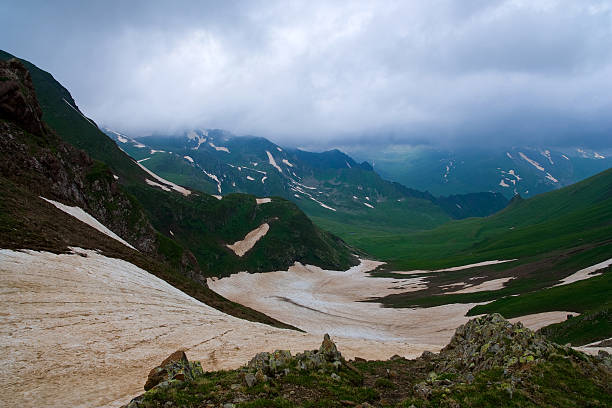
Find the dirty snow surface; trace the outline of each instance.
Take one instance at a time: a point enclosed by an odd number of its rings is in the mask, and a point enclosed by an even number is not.
[[[259,239],[266,235],[269,229],[269,223],[263,223],[262,225],[250,232],[245,236],[243,240],[238,241],[233,244],[226,246],[233,250],[235,254],[241,257],[253,247]]]
[[[96,219],[92,216],[79,207],[73,206],[69,206],[43,197],[39,197],[42,199],[53,205],[57,208],[66,213],[89,225],[97,230],[131,248],[135,249],[134,247],[110,230]]]
[[[144,159],[135,162],[141,168],[150,175],[158,181],[159,183],[154,182],[148,179],[146,179],[147,184],[154,186],[158,186],[167,191],[166,189],[170,188],[186,196],[190,195],[191,191],[187,189],[169,181],[159,176],[140,163],[148,159]],[[162,187],[164,184],[166,188]]]
[[[597,271],[604,269],[612,265],[612,257],[610,259],[580,270],[569,276],[561,280],[561,282],[554,286],[559,286],[568,284],[600,275],[602,272],[597,273]]]
[[[0,250],[0,363],[2,367],[0,407],[83,407],[120,406],[141,392],[149,370],[177,349],[184,349],[190,359],[201,361],[205,370],[236,368],[244,364],[257,352],[289,348],[293,353],[318,348],[321,342],[320,330],[313,334],[275,328],[234,318],[205,305],[145,271],[128,262],[103,256],[94,251],[73,248],[78,254],[53,254],[49,252]],[[386,359],[395,354],[414,358],[426,350],[438,350],[440,345],[412,344],[405,341],[381,341],[356,338],[354,331],[351,337],[333,337],[346,358],[357,356],[372,359]],[[455,326],[467,319],[456,318],[448,323]],[[464,312],[465,307],[450,315],[455,316]]]
[[[380,262],[365,260],[347,271],[331,271],[312,266],[295,263],[289,270],[257,274],[239,273],[223,279],[209,280],[209,287],[231,300],[239,302],[311,333],[321,334],[328,332],[334,336],[390,342],[398,341],[421,346],[425,349],[439,349],[447,343],[455,328],[469,320],[463,315],[476,304],[455,304],[423,309],[402,309],[382,308],[380,304],[359,302],[366,299],[394,293],[408,292],[423,289],[422,278],[395,279],[389,278],[372,278],[366,273],[380,266]]]

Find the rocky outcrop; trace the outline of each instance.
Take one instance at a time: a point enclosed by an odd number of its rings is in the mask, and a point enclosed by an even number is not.
[[[512,406],[567,406],[565,396],[557,392],[557,380],[564,387],[572,389],[571,402],[580,402],[575,406],[609,406],[610,384],[610,357],[606,352],[594,358],[569,348],[552,343],[519,324],[512,324],[499,315],[495,314],[477,318],[458,328],[450,343],[438,354],[427,352],[417,359],[409,360],[396,356],[387,361],[345,360],[330,337],[326,334],[318,350],[305,351],[294,356],[287,350],[259,353],[242,368],[229,372],[219,372],[195,378],[192,382],[178,382],[175,391],[164,390],[156,391],[158,385],[130,403],[129,408],[174,406],[179,400],[172,397],[174,391],[184,402],[187,395],[197,401],[196,406],[208,407],[221,406],[240,406],[243,402],[247,406],[318,406],[336,402],[332,406],[380,407],[391,406],[455,407],[466,406],[499,406],[501,401],[512,400]],[[171,385],[166,376],[159,379],[157,374],[163,370],[162,365],[151,372],[150,377],[163,384]],[[576,381],[590,384],[578,391],[571,388]],[[179,354],[175,359],[185,362]],[[279,405],[270,403],[277,398]],[[540,380],[547,376],[546,383]],[[488,396],[479,398],[485,392]]]
[[[559,351],[564,348],[548,341],[543,337],[524,327],[520,322],[513,324],[496,313],[474,319],[459,327],[456,331],[450,342],[439,354],[435,359],[440,362],[440,371],[465,373],[486,370],[496,367],[509,367],[520,364],[538,361],[547,357],[552,353]]]
[[[173,353],[169,356],[158,366],[152,369],[149,374],[146,382],[144,386],[145,392],[155,387],[167,385],[172,381],[189,381],[194,379],[196,375],[204,373],[199,362],[189,362],[185,353],[181,350],[180,350]]]
[[[34,195],[57,200],[70,205],[81,207],[114,232],[143,252],[153,252],[156,248],[156,234],[140,206],[125,194],[108,167],[91,159],[85,152],[63,142],[42,120],[42,111],[39,105],[29,72],[19,60],[14,59],[0,62],[0,176],[27,187]]]
[[[12,59],[8,61],[0,61],[0,117],[17,123],[20,127],[33,134],[40,135],[48,134],[48,129],[42,120],[42,111],[36,99],[33,85],[30,73],[18,59]]]
[[[328,372],[334,375],[342,365],[348,364],[337,349],[336,345],[330,338],[326,333],[319,350],[305,351],[294,356],[287,350],[277,350],[271,353],[265,352],[258,353],[242,370],[245,384],[250,387],[256,384],[268,381],[268,379],[279,378],[292,372],[292,370],[304,371],[313,370],[320,370],[324,372]]]

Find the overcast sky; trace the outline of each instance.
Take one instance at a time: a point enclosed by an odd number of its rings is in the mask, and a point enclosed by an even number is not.
[[[562,1],[429,0],[417,1],[224,1],[51,1],[3,0],[0,4],[0,47],[51,72],[72,94],[80,108],[99,123],[133,134],[173,131],[191,127],[222,128],[238,134],[257,134],[287,145],[345,145],[353,143],[459,143],[469,145],[520,143],[612,147],[612,1],[584,0]]]

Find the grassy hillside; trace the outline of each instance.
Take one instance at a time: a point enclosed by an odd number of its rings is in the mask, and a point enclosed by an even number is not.
[[[145,180],[152,177],[146,173],[105,134],[79,111],[69,92],[48,73],[41,70],[27,61],[21,60],[30,72],[43,114],[43,119],[66,142],[85,151],[93,158],[108,166],[126,194],[142,207],[156,229],[164,235],[164,242],[175,244],[162,246],[165,250],[174,245],[183,246],[194,254],[205,276],[222,276],[239,270],[262,271],[285,269],[296,261],[301,261],[332,269],[345,269],[356,262],[349,249],[342,241],[320,230],[293,204],[279,200],[261,207],[262,211],[255,211],[254,197],[244,196],[231,198],[221,203],[207,194],[195,192],[187,197],[175,192],[166,192],[148,185]],[[256,222],[273,220],[269,233],[258,242],[254,248],[240,259],[225,246],[241,239],[257,226]],[[14,57],[7,53],[0,51],[0,59],[4,60]],[[229,205],[236,205],[236,211],[226,211]],[[166,255],[170,256],[174,251],[169,251]]]
[[[612,237],[612,168],[574,185],[526,200],[516,199],[505,209],[491,216],[450,222],[430,231],[401,233],[396,230],[377,230],[352,228],[316,220],[342,237],[348,242],[381,259],[389,261],[392,267],[404,270],[415,268],[441,268],[492,259],[522,258],[575,247],[581,245],[601,243]]]

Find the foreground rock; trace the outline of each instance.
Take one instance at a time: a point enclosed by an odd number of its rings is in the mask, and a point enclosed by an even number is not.
[[[127,407],[160,407],[183,406],[208,407],[225,406],[356,406],[417,406],[421,407],[502,406],[610,406],[612,402],[612,357],[606,353],[593,357],[550,342],[518,323],[513,324],[496,314],[476,318],[458,328],[450,343],[438,354],[426,352],[414,361],[395,356],[387,361],[345,360],[330,337],[326,334],[319,349],[293,355],[285,350],[259,353],[240,369],[226,372],[213,372],[204,374],[199,371],[181,381],[169,380],[167,376],[149,391],[133,400]],[[182,355],[174,358],[174,364],[188,368],[187,358]],[[154,378],[165,369],[163,364],[151,371]]]

